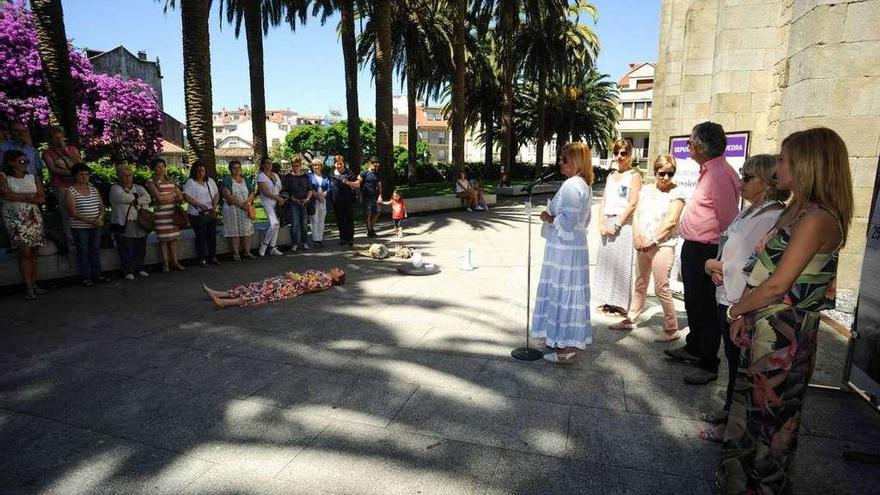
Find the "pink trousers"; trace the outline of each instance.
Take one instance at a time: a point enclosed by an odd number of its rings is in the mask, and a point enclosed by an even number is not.
[[[630,318],[634,321],[643,312],[649,281],[653,272],[654,280],[654,291],[661,304],[663,310],[665,323],[665,331],[671,333],[678,330],[678,321],[669,287],[669,280],[674,258],[675,249],[671,246],[656,246],[652,248],[636,252],[636,278],[634,286],[634,293],[630,310]]]

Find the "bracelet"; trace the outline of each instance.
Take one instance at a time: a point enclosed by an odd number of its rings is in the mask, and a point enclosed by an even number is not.
[[[737,320],[741,319],[743,316],[742,314],[736,316],[732,316],[731,311],[733,306],[729,306],[726,311],[726,314],[727,320],[731,322]]]
[[[613,225],[613,229],[617,232],[619,233],[621,231],[622,227],[623,226],[618,223],[616,223]]]

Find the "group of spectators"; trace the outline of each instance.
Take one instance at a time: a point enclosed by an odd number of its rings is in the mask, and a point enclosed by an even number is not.
[[[718,352],[722,339],[728,364],[726,401],[719,411],[706,411],[699,417],[713,426],[700,432],[700,438],[723,443],[716,479],[720,493],[791,493],[793,464],[804,397],[815,362],[820,311],[833,308],[839,252],[846,241],[854,209],[848,153],[844,142],[832,129],[815,128],[790,134],[782,143],[779,155],[757,155],[748,159],[738,174],[724,158],[727,141],[722,126],[706,121],[694,127],[688,142],[690,157],[701,166],[696,188],[689,199],[674,182],[676,163],[671,155],[658,156],[653,162],[654,182],[646,187],[632,165],[632,146],[626,141],[617,141],[612,148],[617,169],[609,176],[599,208],[598,224],[601,240],[596,260],[598,282],[591,298],[586,232],[590,217],[593,175],[588,148],[580,142],[566,145],[560,159],[560,171],[568,177],[541,217],[547,242],[533,318],[532,336],[544,338],[551,351],[544,356],[547,361],[564,364],[575,362],[577,352],[593,342],[589,306],[596,305],[607,314],[623,318],[609,327],[626,331],[638,326],[651,274],[664,312],[664,325],[656,340],[667,343],[678,339],[678,324],[668,285],[677,247],[681,243],[680,264],[689,332],[684,346],[663,350],[669,361],[691,365],[683,380],[692,386],[710,383],[718,378]]]
[[[181,189],[168,174],[165,161],[158,157],[150,162],[152,176],[143,186],[134,183],[133,169],[127,164],[117,165],[117,181],[104,199],[92,182],[90,170],[76,147],[66,143],[63,128],[51,127],[46,149],[40,155],[31,142],[29,130],[23,123],[14,122],[0,134],[0,195],[6,232],[19,257],[19,265],[27,301],[47,292],[36,284],[38,250],[47,242],[42,210],[47,198],[43,183],[43,167],[47,168],[65,236],[75,252],[76,264],[84,286],[110,280],[102,273],[100,253],[106,209],[110,209],[109,226],[125,279],[149,277],[144,265],[148,233],[154,229],[159,245],[163,272],[186,269],[179,260],[179,241],[182,228],[192,228],[199,266],[218,265],[217,240],[219,217],[222,211],[222,235],[230,240],[233,261],[256,257],[251,250],[257,216],[256,197],[260,199],[269,224],[257,250],[259,256],[278,256],[277,237],[280,226],[290,223],[292,253],[322,246],[327,212],[332,209],[336,217],[341,245],[352,245],[354,238],[353,204],[361,198],[368,237],[375,237],[380,202],[390,205],[397,235],[402,235],[402,222],[406,215],[405,202],[396,190],[389,201],[381,201],[382,186],[378,173],[381,164],[374,158],[359,175],[348,169],[342,156],[335,156],[333,173],[324,176],[322,160],[314,159],[308,172],[300,156],[294,158],[290,172],[282,176],[274,172],[272,160],[264,158],[254,184],[243,176],[241,162],[229,162],[229,175],[219,183],[207,175],[207,167],[199,159],[191,165],[188,179]]]

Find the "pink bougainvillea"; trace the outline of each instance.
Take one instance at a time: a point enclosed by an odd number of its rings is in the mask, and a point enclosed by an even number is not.
[[[82,53],[70,48],[71,74],[75,84],[78,124],[78,129],[86,155],[90,158],[105,156],[113,159],[140,161],[157,153],[160,145],[159,131],[163,116],[154,92],[145,82],[136,79],[124,80],[116,76],[95,73],[88,59]],[[50,109],[43,80],[43,70],[37,49],[37,38],[32,14],[21,0],[0,5],[0,117],[7,120],[18,119],[33,127],[45,127],[49,125]]]

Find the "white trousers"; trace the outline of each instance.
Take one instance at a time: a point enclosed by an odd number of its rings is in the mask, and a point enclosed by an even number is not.
[[[327,214],[327,206],[326,201],[315,201],[315,213],[311,217],[312,236],[314,241],[319,242],[323,240],[326,212]]]
[[[264,236],[263,243],[271,248],[276,247],[278,233],[280,228],[280,222],[277,216],[275,207],[274,205],[270,207],[264,207],[269,223],[269,227]]]

